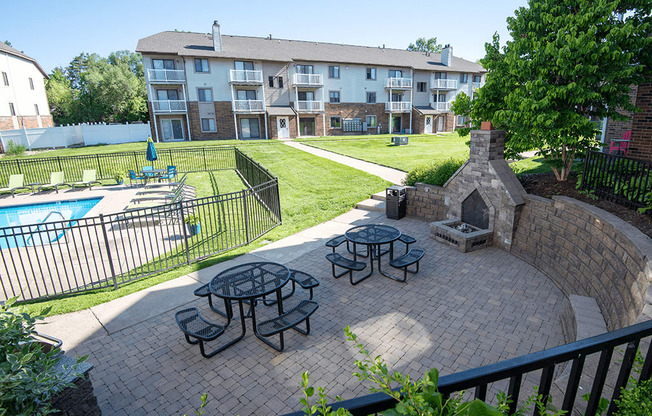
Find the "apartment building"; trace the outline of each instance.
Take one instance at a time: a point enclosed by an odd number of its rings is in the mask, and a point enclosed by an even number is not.
[[[438,131],[451,131],[465,120],[456,117],[450,110],[454,96],[463,91],[471,96],[484,82],[484,69],[478,64],[453,56],[453,48],[448,44],[440,54],[393,49],[280,39],[222,35],[220,25],[215,21],[210,34],[166,31],[139,40],[137,50],[143,55],[153,136],[161,140],[181,140],[246,138],[293,138],[301,136],[390,133],[434,133]]]
[[[49,107],[45,87],[45,81],[48,77],[36,60],[0,41],[0,130],[7,130],[25,128],[53,127],[53,122]]]

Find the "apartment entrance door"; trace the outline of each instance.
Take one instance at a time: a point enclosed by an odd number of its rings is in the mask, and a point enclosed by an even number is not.
[[[277,122],[278,138],[288,138],[290,137],[289,130],[289,117],[277,117]]]
[[[165,141],[184,140],[184,135],[182,121],[181,119],[161,119],[161,139]]]
[[[425,134],[431,134],[432,132],[432,116],[425,116],[425,120],[424,131]]]
[[[399,133],[402,131],[401,124],[401,116],[393,116],[392,119],[392,133]]]
[[[437,119],[437,132],[444,131],[444,118],[443,116],[439,116]]]
[[[315,118],[301,118],[300,123],[300,132],[301,136],[314,136],[315,134]]]

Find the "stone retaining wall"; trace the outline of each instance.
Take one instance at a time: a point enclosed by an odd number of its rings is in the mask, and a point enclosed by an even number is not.
[[[631,225],[608,212],[568,197],[555,197],[548,199],[528,194],[514,236],[511,252],[536,267],[549,277],[568,296],[573,294],[595,298],[610,331],[634,323],[644,306],[646,289],[652,282],[652,240]]]
[[[417,182],[416,186],[407,188],[407,208],[406,215],[419,218],[428,221],[438,221],[446,219],[445,193],[445,189],[439,186],[429,185]]]

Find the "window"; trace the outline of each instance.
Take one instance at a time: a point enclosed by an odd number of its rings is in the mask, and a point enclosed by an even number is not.
[[[440,95],[439,93],[438,100],[436,101],[441,102],[446,102],[446,95],[445,93],[441,93]]]
[[[30,76],[29,78],[29,83],[31,91],[32,90],[34,90],[34,85],[33,80]]]
[[[340,78],[340,70],[339,66],[329,66],[329,78],[333,78],[338,79]]]
[[[313,65],[296,65],[296,72],[300,74],[313,74]]]
[[[203,59],[195,58],[194,60],[195,68],[195,72],[200,73],[208,73],[209,71],[208,59]]]
[[[340,103],[340,92],[338,91],[330,91],[329,94],[329,102],[332,103]]]
[[[39,109],[37,104],[34,104],[35,111],[35,115],[38,115],[36,116],[40,115]]]
[[[216,126],[215,119],[211,118],[202,118],[201,121],[201,130],[204,132],[212,132],[216,131]]]
[[[238,90],[237,93],[237,99],[240,100],[256,100],[256,91],[254,90]]]
[[[481,75],[474,75],[473,78],[473,82],[476,83],[480,83],[481,81]]]
[[[369,80],[376,80],[376,68],[367,68],[366,73],[366,79]]]
[[[9,86],[8,76],[6,72],[2,72],[3,81],[5,86]]]
[[[375,104],[376,102],[376,92],[367,92],[366,95],[366,103],[371,104]]]
[[[403,96],[403,94],[401,93],[393,93],[392,92],[390,101],[393,102],[402,102]]]
[[[9,103],[10,114],[11,116],[15,116],[16,115],[15,110],[13,103]]]
[[[366,121],[368,129],[369,128],[375,128],[376,126],[376,122],[377,120],[375,115],[370,115],[372,116],[366,116]]]
[[[278,77],[278,88],[283,88],[283,77]]]
[[[157,96],[158,100],[179,100],[179,95],[177,90],[173,90],[159,89],[161,90],[157,90]]]
[[[152,65],[154,69],[162,69],[173,70],[175,69],[175,65],[174,60],[168,59],[153,59],[152,61]]]
[[[340,129],[341,127],[341,117],[339,116],[331,116],[330,119],[330,127],[336,129]]]
[[[464,116],[457,116],[457,125],[460,126],[465,124],[466,122],[466,117]]]
[[[314,92],[310,91],[298,91],[298,100],[301,101],[314,101]]]
[[[392,78],[402,78],[402,71],[400,70],[389,70],[389,77]]]
[[[269,76],[268,79],[268,83],[270,88],[274,88],[274,78],[273,76]]]
[[[213,101],[212,94],[212,90],[209,88],[198,88],[198,101],[203,102],[211,102]]]
[[[253,61],[236,61],[234,62],[235,66],[235,70],[254,70],[254,65]]]
[[[425,82],[417,82],[417,91],[420,92],[426,92],[427,90],[427,83]]]
[[[260,138],[260,126],[258,118],[243,118],[240,122],[241,126],[242,138]]]
[[[468,81],[468,74],[460,74],[460,83],[467,83]]]
[[[439,73],[435,73],[435,79],[447,79],[447,73],[441,73],[437,72]]]

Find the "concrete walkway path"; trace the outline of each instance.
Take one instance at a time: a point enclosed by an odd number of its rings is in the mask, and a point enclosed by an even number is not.
[[[309,146],[293,141],[284,141],[284,144],[320,157],[328,159],[342,164],[380,177],[395,184],[400,185],[406,176],[405,172],[395,169],[364,161],[347,156]]]

